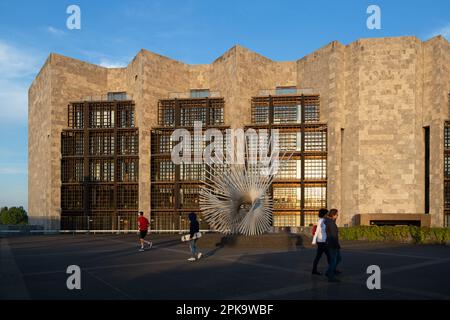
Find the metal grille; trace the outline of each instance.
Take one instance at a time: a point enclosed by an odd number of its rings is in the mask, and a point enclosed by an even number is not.
[[[132,184],[130,185],[126,184],[122,185],[120,184],[117,188],[117,208],[120,209],[134,210],[138,210],[138,185],[136,184]]]
[[[444,127],[444,185],[444,224],[445,227],[450,227],[449,223],[450,205],[450,122],[445,122]],[[450,95],[449,98],[450,100]]]
[[[138,182],[139,158],[120,158],[117,160],[118,170],[118,174],[117,181],[120,182]]]
[[[209,98],[176,99],[168,99],[160,100],[158,104],[158,122],[161,127],[172,127],[176,126],[187,127],[193,127],[195,121],[200,121],[205,126],[218,126],[224,124],[224,98]]]
[[[63,183],[67,183],[82,182],[84,181],[84,165],[83,158],[68,158],[66,159],[62,159],[61,166],[61,179]]]
[[[115,162],[113,158],[108,159],[102,158],[97,159],[89,159],[89,180],[93,182],[113,182],[114,180],[115,166],[114,168]]]
[[[324,184],[308,184],[305,186],[304,195],[305,199],[304,204],[305,209],[313,210],[312,209],[318,210],[322,208],[326,207],[326,185]]]
[[[171,160],[170,158],[153,158],[152,161],[152,165],[151,169],[152,175],[152,180],[157,181],[174,181],[175,179],[175,165]]]
[[[84,199],[83,186],[81,185],[62,185],[61,194],[61,206],[62,210],[83,210]]]
[[[93,156],[110,155],[114,155],[115,151],[115,145],[114,132],[90,132],[89,135],[89,154]]]
[[[278,210],[295,209],[300,210],[301,206],[301,190],[300,186],[296,187],[291,187],[273,186],[273,197],[274,209]]]
[[[326,180],[327,178],[327,162],[325,157],[313,157],[305,159],[304,178],[306,180]]]
[[[120,219],[131,216],[136,220],[138,205],[138,198],[139,134],[135,124],[134,103],[130,101],[87,101],[71,103],[68,108],[68,125],[70,129],[63,130],[61,137],[61,183],[61,229],[77,230],[81,228],[91,230],[113,230],[121,227]],[[135,222],[129,221],[128,226],[134,226]]]
[[[101,185],[94,185],[90,186],[90,199],[89,197],[90,203],[90,208],[93,210],[105,209],[106,210],[111,208],[114,203],[114,185],[99,184]]]
[[[63,131],[61,135],[62,140],[61,144],[61,148],[62,156],[83,156],[84,148],[84,139],[83,132],[77,131]]]
[[[296,214],[289,213],[287,214],[283,214],[283,212],[274,212],[273,217],[273,226],[278,227],[296,227],[301,225],[301,219],[300,215]]]
[[[180,163],[180,180],[185,181],[204,181],[205,179],[205,174],[206,170],[205,165],[204,163],[200,164],[186,164],[182,163],[181,165]]]
[[[304,131],[305,141],[305,147],[304,145],[305,152],[326,152],[327,150],[327,132],[325,128],[321,127],[307,127],[305,133]]]
[[[174,189],[173,185],[169,185],[153,184],[151,190],[151,202],[153,210],[162,209],[174,209],[175,200]]]
[[[274,180],[292,180],[301,179],[301,160],[299,159],[294,159],[290,158],[292,159],[280,159],[279,164],[278,172],[275,175]]]
[[[138,130],[126,130],[128,131],[123,130],[119,130],[117,133],[118,145],[118,154],[121,155],[138,155],[139,151],[139,137]]]
[[[181,209],[198,209],[199,207],[199,194],[201,185],[197,184],[182,184],[180,190],[180,205]]]
[[[205,164],[185,164],[175,165],[171,159],[172,147],[180,142],[171,139],[174,128],[183,128],[190,132],[190,142],[183,151],[189,151],[193,160],[195,154],[202,156],[206,144],[201,136],[197,141],[193,131],[194,121],[201,121],[204,126],[216,128],[224,132],[227,128],[223,126],[224,120],[224,98],[203,98],[197,97],[189,99],[168,99],[160,100],[158,104],[158,122],[160,127],[153,129],[151,133],[151,189],[152,229],[161,230],[173,230],[188,229],[189,223],[187,216],[190,211],[199,213],[199,192],[206,173]],[[201,219],[199,214],[199,221],[202,228],[209,228]]]
[[[72,129],[80,129],[84,127],[84,107],[82,103],[72,103],[74,104],[69,104],[68,109],[68,127]]]
[[[115,125],[115,112],[113,103],[102,102],[98,102],[92,104],[89,109],[89,124],[90,128],[113,128]]]
[[[281,151],[293,152],[291,160],[281,158],[279,170],[275,177],[272,187],[272,191],[274,203],[274,226],[305,226],[316,220],[317,210],[326,206],[327,198],[326,192],[327,180],[327,125],[320,122],[320,100],[318,95],[288,95],[280,96],[261,96],[252,98],[252,115],[253,129],[279,129],[279,146]]]

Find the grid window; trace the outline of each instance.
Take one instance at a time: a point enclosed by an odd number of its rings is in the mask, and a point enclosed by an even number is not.
[[[318,216],[316,213],[310,212],[312,213],[308,212],[304,214],[304,226],[314,226],[312,225],[317,224]]]
[[[181,117],[180,122],[182,126],[194,126],[194,122],[197,121],[201,121],[202,125],[206,125],[206,108],[204,107],[182,107],[180,111],[181,113]]]
[[[104,209],[109,209],[114,208],[114,187],[111,185],[95,185],[90,188],[90,201],[91,209],[97,210]]]
[[[305,152],[326,152],[327,150],[327,146],[326,148],[327,142],[326,138],[327,134],[326,131],[307,131],[303,134],[305,134]]]
[[[446,228],[450,227],[450,211],[445,211],[444,216],[444,227],[448,227]]]
[[[165,126],[174,126],[175,124],[175,112],[174,108],[169,107],[165,107],[162,111],[161,122],[163,123],[159,123]]]
[[[317,122],[319,121],[319,106],[317,105],[305,105],[305,121],[306,123]]]
[[[300,214],[279,214],[277,213],[273,215],[273,225],[276,227],[295,227],[300,226],[301,222],[301,218]]]
[[[445,181],[444,184],[444,207],[446,208],[450,208],[450,181]]]
[[[279,144],[280,150],[287,151],[301,151],[301,135],[300,128],[298,132],[279,132]]]
[[[172,145],[173,145],[172,141],[171,136],[167,135],[162,135],[158,137],[158,141],[159,140],[157,144],[159,148],[158,149],[158,153],[171,153],[172,149]]]
[[[120,105],[118,109],[118,127],[121,128],[134,128],[135,126],[135,114],[134,107],[131,105]]]
[[[277,87],[275,93],[276,91],[276,95],[296,94],[297,92],[297,88],[295,87]]]
[[[198,208],[199,204],[199,198],[200,186],[196,185],[183,185],[180,190],[180,204],[181,208],[186,209],[194,209]]]
[[[122,132],[118,132],[118,154],[121,155],[137,155],[139,151],[139,139],[138,132],[136,131],[126,131]]]
[[[304,179],[309,180],[325,180],[326,178],[326,159],[322,158],[323,159],[319,158],[308,159],[309,158],[305,159],[305,175]]]
[[[292,159],[288,160],[284,159],[280,159],[279,162],[278,172],[275,175],[274,179],[279,180],[285,180],[300,179],[301,177],[301,160]]]
[[[450,124],[448,123],[447,122],[444,131],[444,148],[446,149],[450,149]]]
[[[84,124],[83,122],[84,120],[84,115],[83,111],[84,109],[84,105],[82,104],[70,104],[68,108],[68,127],[74,129],[82,129]]]
[[[112,105],[110,104],[106,105],[102,104],[94,104],[90,106],[90,114],[89,118],[90,124],[90,128],[113,128],[115,125],[115,113]]]
[[[61,150],[63,156],[82,156],[84,152],[84,148],[83,147],[84,145],[83,132],[79,132],[63,131],[62,134]]]
[[[89,159],[90,180],[94,182],[114,182],[114,159]]]
[[[445,154],[444,161],[444,174],[445,178],[450,178],[450,154]]]
[[[190,90],[190,97],[193,98],[206,98],[210,97],[210,90],[208,89],[192,89],[194,90]]]
[[[301,123],[301,106],[299,105],[287,105],[285,106],[274,106],[274,117],[273,122],[274,124],[293,123]]]
[[[301,187],[281,187],[275,186],[273,189],[273,203],[274,209],[300,209],[301,205]]]
[[[122,185],[118,186],[117,195],[117,205],[118,209],[138,209],[138,185],[136,184],[134,185]]]
[[[175,164],[169,159],[165,160],[159,159],[153,159],[152,164],[153,162],[152,169],[152,180],[155,181],[174,181],[175,179]]]
[[[127,100],[127,96],[126,92],[109,92],[107,95],[107,100],[110,101],[120,101]]]
[[[63,185],[61,189],[61,206],[62,210],[82,210],[83,208],[83,199],[84,201],[83,194],[83,186],[81,185]]]
[[[320,185],[306,185],[304,193],[305,197],[304,201],[304,205],[306,209],[317,209],[317,210],[321,208],[326,207],[326,186]]]
[[[224,110],[222,105],[218,103],[211,102],[210,116],[209,123],[211,125],[223,125],[224,123]]]
[[[113,155],[115,151],[115,143],[114,134],[111,132],[91,132],[89,136],[89,143],[90,155]]]
[[[121,182],[138,182],[138,159],[136,158],[120,158],[122,159],[118,159],[118,181]]]
[[[204,163],[200,164],[187,164],[183,163],[181,164],[180,165],[180,180],[185,181],[193,181],[195,180],[200,181],[204,181],[205,179],[205,174],[206,170],[205,165]]]
[[[61,163],[61,179],[63,183],[65,183],[82,182],[84,179],[84,170],[83,159],[63,159]]]
[[[174,188],[171,186],[154,185],[152,186],[151,197],[152,209],[173,209],[174,207]]]
[[[252,110],[252,122],[256,124],[268,124],[269,122],[269,107],[267,106],[255,106]]]

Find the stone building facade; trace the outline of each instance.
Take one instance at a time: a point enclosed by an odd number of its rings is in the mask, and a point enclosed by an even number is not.
[[[194,89],[207,89],[219,93],[225,102],[223,123],[232,128],[243,128],[251,123],[251,99],[278,87],[296,87],[299,91],[318,95],[320,99],[320,121],[327,124],[327,206],[338,208],[341,212],[338,223],[342,226],[388,220],[421,221],[421,225],[448,226],[445,205],[444,127],[449,114],[450,72],[450,43],[440,36],[424,42],[415,37],[361,39],[346,46],[336,41],[296,61],[276,62],[240,46],[235,46],[210,64],[190,65],[144,50],[140,51],[127,67],[108,69],[56,54],[51,53],[29,90],[29,214],[32,222],[42,224],[51,229],[59,229],[61,210],[61,133],[67,126],[67,105],[72,102],[113,92],[126,92],[135,103],[136,125],[139,129],[139,211],[151,212],[151,188],[150,145],[151,129],[158,126],[158,102],[178,93],[182,94]],[[425,143],[429,134],[429,146]]]

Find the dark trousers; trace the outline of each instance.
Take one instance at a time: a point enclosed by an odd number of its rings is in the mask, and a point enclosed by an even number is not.
[[[336,248],[329,248],[330,261],[328,269],[326,273],[327,277],[330,279],[334,279],[337,265],[341,262],[342,258],[341,257],[340,249]]]
[[[317,267],[321,257],[324,252],[326,256],[328,264],[330,264],[330,257],[327,245],[328,244],[319,242],[317,244],[317,249],[315,258],[313,264],[313,272],[317,272]]]

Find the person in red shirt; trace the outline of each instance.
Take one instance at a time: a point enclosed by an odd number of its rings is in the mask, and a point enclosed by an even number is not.
[[[146,241],[145,238],[147,234],[149,225],[149,221],[145,216],[144,218],[144,214],[141,210],[140,214],[138,218],[139,238],[141,247],[138,251],[144,251],[144,246],[146,243],[149,249],[152,247],[152,241]]]

